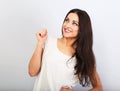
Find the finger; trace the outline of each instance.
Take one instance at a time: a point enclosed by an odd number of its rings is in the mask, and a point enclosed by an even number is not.
[[[38,32],[37,35],[38,36],[39,36],[43,37],[47,35],[47,32],[45,33]]]
[[[38,31],[36,34],[37,37],[40,37],[41,35],[40,31],[39,33]]]
[[[40,36],[41,36],[43,37],[47,35],[47,30],[43,30],[40,32]]]
[[[65,89],[69,89],[69,87],[67,86],[62,87]]]

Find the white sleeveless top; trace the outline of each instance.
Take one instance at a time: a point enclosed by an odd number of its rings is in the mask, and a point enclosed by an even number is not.
[[[34,91],[59,91],[62,86],[67,86],[71,87],[75,86],[78,82],[78,80],[76,76],[74,74],[75,70],[74,72],[74,68],[76,60],[74,56],[72,59],[70,59],[71,57],[64,54],[57,48],[57,38],[48,37],[45,44],[44,53],[43,51],[42,65],[41,70],[35,82],[35,84],[33,90]]]

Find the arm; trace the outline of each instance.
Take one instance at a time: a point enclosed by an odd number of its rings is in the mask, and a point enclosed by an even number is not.
[[[101,81],[99,76],[96,70],[95,71],[95,77],[97,82],[96,86],[92,80],[91,81],[93,88],[88,91],[103,91],[103,89]]]
[[[43,46],[47,37],[47,31],[46,30],[42,30],[42,31],[36,33],[36,36],[38,41],[34,52],[30,60],[28,67],[29,75],[31,76],[35,76],[40,72],[41,66],[41,64],[42,60],[41,62],[42,58],[43,50]]]

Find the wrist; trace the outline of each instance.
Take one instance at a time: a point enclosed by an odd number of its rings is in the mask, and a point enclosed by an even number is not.
[[[44,48],[44,43],[38,42],[37,45],[38,47],[43,48]]]

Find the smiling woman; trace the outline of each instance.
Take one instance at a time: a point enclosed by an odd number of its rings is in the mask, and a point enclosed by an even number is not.
[[[70,37],[68,38],[72,37],[76,37],[78,33],[79,25],[79,19],[76,13],[70,13],[65,19],[64,24],[63,22],[63,27],[64,31],[63,29],[63,35],[66,37]]]
[[[38,40],[36,48],[30,60],[29,65],[29,72],[30,76],[37,76],[37,78],[34,87],[33,91],[73,91],[72,87],[76,86],[78,82],[83,86],[87,86],[91,83],[93,87],[88,91],[102,91],[102,85],[98,74],[96,68],[94,54],[92,48],[93,40],[91,23],[90,18],[86,11],[85,11],[78,9],[73,9],[69,11],[64,20],[62,28],[62,35],[64,35],[60,38],[53,38],[48,35],[46,29],[41,30],[41,31],[36,33],[37,38]]]

